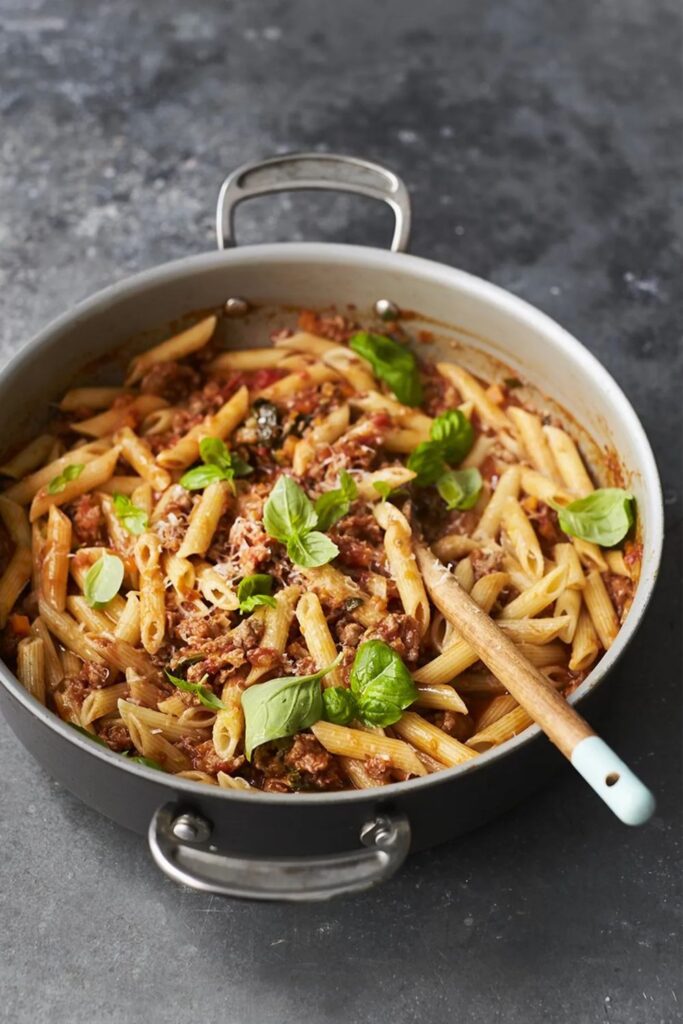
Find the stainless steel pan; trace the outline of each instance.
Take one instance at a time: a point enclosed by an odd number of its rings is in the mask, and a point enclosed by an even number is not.
[[[339,156],[300,153],[240,168],[223,183],[218,208],[219,252],[187,258],[138,274],[93,296],[51,324],[20,351],[0,376],[0,435],[8,449],[25,440],[47,414],[48,404],[76,379],[106,379],[120,363],[120,348],[153,343],[197,310],[222,308],[224,336],[241,344],[261,344],[277,318],[286,320],[292,307],[354,306],[359,319],[398,306],[436,334],[434,354],[458,360],[484,376],[503,365],[529,383],[535,400],[585,429],[584,445],[602,478],[605,450],[619,453],[620,471],[637,497],[644,549],[642,572],[633,606],[615,644],[571,698],[588,715],[599,697],[600,685],[633,638],[654,587],[662,541],[662,499],[656,464],[639,420],[615,381],[582,345],[543,313],[498,287],[447,266],[406,255],[410,222],[409,196],[399,178],[379,165]],[[536,727],[464,766],[374,791],[288,795],[230,791],[186,781],[129,762],[83,738],[30,697],[5,666],[0,666],[0,703],[12,729],[47,771],[89,804],[128,828],[147,834],[153,857],[169,876],[201,890],[260,899],[319,899],[368,887],[393,874],[410,851],[442,842],[487,821],[527,795],[545,779],[558,758]],[[374,197],[388,203],[396,216],[391,252],[341,244],[279,243],[234,248],[233,216],[236,205],[252,196],[293,189],[336,189]]]

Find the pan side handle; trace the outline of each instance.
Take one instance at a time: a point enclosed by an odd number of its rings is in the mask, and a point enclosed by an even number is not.
[[[348,192],[377,199],[388,204],[394,213],[395,223],[391,251],[402,252],[407,249],[410,233],[411,211],[409,194],[403,181],[393,172],[376,163],[349,156],[323,153],[293,153],[243,165],[230,174],[224,181],[220,189],[216,218],[217,238],[219,250],[236,245],[234,219],[236,207],[245,200],[258,196],[288,191],[307,190],[323,190]]]
[[[331,855],[295,858],[259,858],[218,853],[209,845],[211,826],[206,819],[173,803],[166,803],[155,812],[148,831],[149,846],[155,862],[168,877],[195,890],[246,899],[296,902],[325,900],[336,896],[363,891],[389,878],[402,864],[409,850],[411,835],[408,819],[401,815],[381,815],[364,825],[360,831],[358,849]]]

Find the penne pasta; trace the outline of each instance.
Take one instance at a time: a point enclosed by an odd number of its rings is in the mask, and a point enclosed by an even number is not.
[[[528,459],[532,466],[546,478],[553,481],[557,478],[557,471],[554,459],[545,437],[540,417],[521,408],[512,406],[508,411],[508,416],[512,421],[521,440]]]
[[[40,488],[33,498],[30,509],[30,517],[31,523],[48,512],[51,506],[61,506],[90,491],[96,490],[112,476],[119,456],[119,449],[115,447],[86,464],[78,477],[66,483],[60,491],[50,494],[47,487]]]
[[[166,623],[165,588],[160,564],[161,550],[159,538],[155,533],[147,532],[139,537],[135,547],[135,560],[140,576],[139,608],[140,622],[140,634],[142,645],[149,654],[156,654],[164,640]]]
[[[204,418],[201,423],[191,429],[171,447],[160,452],[156,460],[159,466],[172,471],[183,470],[199,458],[199,442],[205,437],[214,437],[225,440],[246,417],[249,407],[249,394],[246,387],[241,387],[217,412]]]
[[[206,487],[191,514],[187,530],[177,554],[179,558],[187,558],[192,555],[204,555],[209,547],[219,521],[227,506],[229,497],[229,488],[227,482],[222,480],[210,484]]]
[[[504,469],[499,479],[497,486],[484,510],[473,536],[475,540],[486,540],[495,538],[500,526],[503,514],[508,498],[517,498],[519,492],[521,476],[521,469],[517,464]]]
[[[547,426],[542,429],[558,469],[560,478],[565,487],[577,497],[583,497],[593,491],[593,485],[584,465],[583,461],[573,440],[564,430],[551,426]]]
[[[160,363],[175,361],[187,357],[205,346],[212,337],[216,327],[217,319],[214,315],[203,319],[189,328],[146,351],[130,362],[126,383],[129,386],[138,382],[151,367]]]
[[[317,670],[321,670],[332,664],[337,656],[336,646],[333,640],[318,596],[313,592],[307,592],[300,597],[296,607],[296,616],[307,647],[316,665]],[[322,679],[322,686],[342,686],[342,680],[339,668],[336,667]]]
[[[385,531],[384,544],[388,565],[397,587],[405,612],[417,621],[420,636],[424,636],[429,627],[430,617],[430,607],[421,576],[412,550],[410,525],[404,515],[394,506],[385,501],[373,508],[375,517]]]
[[[124,426],[114,436],[114,441],[120,448],[121,457],[156,491],[164,491],[171,485],[171,477],[168,471],[157,465],[151,450],[144,440],[136,435],[130,427]]]
[[[363,760],[374,757],[386,757],[391,766],[408,774],[421,776],[428,773],[409,745],[399,740],[372,733],[320,721],[312,726],[312,731],[322,746],[333,754]]]
[[[475,756],[474,752],[454,738],[427,721],[415,712],[407,711],[402,715],[401,719],[392,726],[397,735],[408,741],[419,750],[429,755],[447,767],[453,767],[466,762]]]
[[[619,622],[608,592],[601,575],[598,571],[594,570],[588,574],[583,594],[585,604],[596,632],[604,649],[608,650],[616,638],[619,630]]]
[[[45,704],[46,692],[46,682],[45,651],[43,641],[39,636],[26,637],[19,642],[17,649],[17,676],[24,687],[32,696],[42,704]]]

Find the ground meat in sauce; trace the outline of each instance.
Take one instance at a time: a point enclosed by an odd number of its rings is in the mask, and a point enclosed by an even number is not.
[[[536,509],[527,512],[528,518],[532,521],[540,540],[542,548],[546,554],[550,554],[553,546],[559,543],[566,542],[567,538],[560,528],[556,510],[540,501]]]
[[[363,766],[368,776],[380,784],[386,784],[392,781],[392,769],[391,762],[388,756],[376,755],[367,759],[363,762]]]
[[[143,377],[140,384],[140,392],[156,395],[164,399],[171,405],[184,401],[190,392],[198,389],[200,385],[200,375],[192,368],[177,362],[155,363]]]
[[[321,315],[310,310],[302,310],[298,316],[298,326],[300,330],[315,334],[333,341],[344,342],[359,329],[358,325],[339,314]]]
[[[371,511],[361,511],[344,517],[327,533],[340,550],[339,561],[350,568],[358,568],[378,572],[383,570],[385,563],[383,540],[384,533]]]
[[[60,691],[65,710],[69,716],[73,715],[78,716],[83,703],[88,694],[94,690],[100,689],[108,684],[110,680],[110,673],[107,666],[92,661],[82,663],[78,673],[73,676],[67,676],[62,682]]]
[[[133,748],[133,744],[127,728],[121,721],[105,721],[99,723],[98,735],[110,748],[116,752],[122,753]]]
[[[612,602],[615,608],[620,622],[622,623],[633,599],[634,586],[631,580],[623,576],[611,573],[606,573],[602,576]]]
[[[474,723],[471,715],[456,713],[449,711],[437,711],[432,713],[431,722],[441,729],[449,735],[463,743],[473,735],[475,731]]]
[[[178,748],[182,750],[189,758],[192,764],[192,769],[214,775],[221,771],[231,775],[244,764],[244,757],[239,757],[228,759],[224,759],[219,756],[214,747],[211,739],[199,742],[190,736],[184,736],[177,744]]]
[[[420,638],[418,623],[412,616],[400,613],[389,614],[377,625],[368,632],[366,639],[379,639],[390,645],[408,665],[416,664],[419,656]]]
[[[74,547],[86,547],[105,546],[108,542],[105,522],[100,502],[95,495],[86,493],[71,503],[64,506],[64,511],[72,521]]]
[[[503,560],[503,552],[500,547],[491,545],[490,547],[476,549],[470,553],[469,557],[474,573],[474,578],[475,582],[485,576],[494,572],[498,572],[502,570]]]
[[[315,737],[307,734],[299,734],[294,739],[291,747],[285,755],[284,760],[285,764],[299,774],[303,782],[304,788],[321,789],[341,789],[344,785],[344,780],[335,757],[324,748]]]

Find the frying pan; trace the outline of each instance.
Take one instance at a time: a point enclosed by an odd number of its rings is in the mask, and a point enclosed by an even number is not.
[[[578,341],[542,312],[497,286],[453,268],[406,254],[410,227],[410,198],[401,180],[386,168],[360,159],[326,154],[292,154],[245,166],[228,176],[221,189],[217,217],[219,251],[175,261],[133,276],[93,296],[53,322],[21,350],[0,374],[0,434],[8,451],[29,439],[48,417],[48,405],[73,383],[114,381],[131,352],[156,342],[208,310],[221,311],[220,332],[230,345],[264,344],[274,326],[293,322],[294,307],[351,309],[359,320],[402,312],[410,331],[430,330],[430,358],[454,359],[484,377],[505,374],[522,378],[529,400],[557,416],[576,435],[599,481],[629,486],[637,500],[643,549],[642,570],[631,610],[613,646],[569,699],[590,717],[604,692],[602,683],[633,638],[651,596],[660,560],[663,521],[661,488],[651,448],[635,412],[612,377]],[[461,767],[373,790],[289,795],[228,790],[184,780],[134,763],[86,739],[33,699],[5,665],[0,664],[0,705],[14,733],[53,777],[112,820],[147,836],[153,858],[168,876],[199,890],[255,899],[322,899],[367,888],[395,872],[409,852],[448,840],[489,820],[534,791],[558,763],[557,755],[536,726]],[[390,251],[343,244],[286,242],[235,247],[234,210],[252,196],[299,189],[341,190],[379,199],[391,207],[396,221]]]

